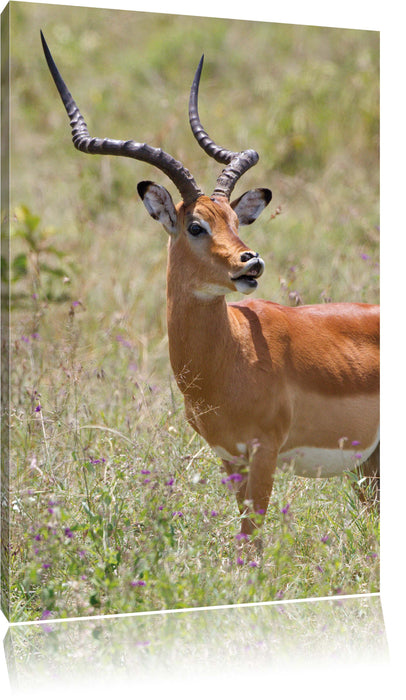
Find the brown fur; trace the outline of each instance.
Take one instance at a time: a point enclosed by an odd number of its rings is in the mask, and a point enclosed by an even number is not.
[[[338,303],[291,308],[254,298],[227,305],[224,294],[236,288],[232,278],[242,269],[241,254],[250,249],[238,238],[238,218],[225,198],[214,200],[204,196],[186,208],[182,203],[176,208],[177,228],[170,236],[167,277],[167,312],[170,360],[178,384],[184,396],[187,419],[193,427],[211,446],[219,448],[230,456],[222,461],[228,473],[241,469],[245,476],[236,493],[240,510],[245,513],[242,523],[242,533],[250,534],[258,526],[258,520],[254,513],[265,513],[271,493],[278,454],[300,447],[338,449],[341,440],[353,441],[363,450],[374,444],[379,426],[379,307],[365,304]],[[210,227],[211,233],[193,240],[186,230],[192,220],[204,220]],[[248,471],[241,468],[240,444],[246,446]]]

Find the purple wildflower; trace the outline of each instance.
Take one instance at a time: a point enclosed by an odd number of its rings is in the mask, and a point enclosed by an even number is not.
[[[146,475],[150,474],[151,472],[150,470],[144,469],[142,471],[141,469],[141,474]]]
[[[36,412],[38,413],[42,411],[42,406],[39,404],[38,404],[35,409],[35,413]]]
[[[65,536],[71,539],[74,537],[74,534],[69,527],[66,527],[64,531]]]
[[[172,511],[172,516],[175,517],[183,517],[183,513],[180,511],[174,511],[173,513]]]
[[[255,568],[258,567],[258,563],[254,561],[251,561],[249,564],[249,565],[251,568]]]
[[[139,581],[132,581],[130,585],[133,587],[141,587],[146,586],[146,582],[142,580],[137,580]]]
[[[121,334],[118,334],[116,337],[116,341],[123,345],[123,347],[131,348],[132,347],[130,341],[126,340]]]
[[[356,446],[360,445],[360,441],[356,440],[355,440],[351,442],[352,446]]]
[[[239,473],[234,473],[222,479],[222,483],[225,484],[229,482],[241,482],[243,478],[243,476]]]
[[[174,482],[175,481],[173,477],[171,478],[165,482],[165,485],[172,486]]]
[[[286,504],[286,506],[285,507],[281,509],[282,514],[286,515],[290,507],[290,504]]]
[[[42,566],[42,568],[47,569],[49,569],[51,566],[51,564],[47,563],[43,563]]]
[[[321,540],[322,543],[327,543],[329,541],[329,537],[330,536],[326,535],[322,537]]]
[[[248,539],[248,535],[244,533],[238,533],[235,538],[238,541],[243,541],[241,540],[247,541]]]
[[[218,514],[218,512],[214,510],[211,511],[211,516],[214,517],[216,517]]]
[[[244,564],[244,560],[240,557],[238,557],[237,560],[237,565],[242,565]]]

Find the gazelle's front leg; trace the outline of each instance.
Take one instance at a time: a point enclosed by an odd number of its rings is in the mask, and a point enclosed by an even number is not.
[[[244,516],[241,523],[241,534],[250,535],[256,529],[260,527],[266,513],[272,491],[278,450],[261,444],[256,444],[251,454],[248,466],[245,471],[237,468],[233,461],[222,460],[224,466],[229,477],[238,476],[240,480],[230,482],[234,489],[240,514]]]
[[[227,473],[230,478],[237,476],[238,480],[229,482],[233,489],[236,497],[239,510],[241,515],[246,511],[245,498],[246,500],[246,492],[248,477],[248,467],[243,471],[232,462],[224,459],[221,460]]]
[[[242,519],[241,528],[241,534],[251,535],[253,531],[261,526],[267,510],[273,486],[278,452],[277,448],[271,446],[259,443],[255,447],[251,456],[249,467],[248,478],[246,484],[244,501],[245,505],[245,517]]]

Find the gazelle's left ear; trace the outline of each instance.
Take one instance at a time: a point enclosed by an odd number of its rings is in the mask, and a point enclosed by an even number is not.
[[[231,206],[237,215],[241,226],[248,225],[254,222],[260,214],[264,208],[268,205],[272,198],[272,193],[269,189],[263,188],[258,188],[256,189],[250,190],[231,203]]]
[[[138,192],[148,212],[153,219],[159,221],[170,235],[177,233],[177,213],[171,196],[165,187],[149,181],[141,181],[137,186]]]

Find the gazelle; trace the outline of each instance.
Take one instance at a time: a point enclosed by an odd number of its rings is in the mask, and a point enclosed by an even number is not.
[[[237,291],[247,296],[256,289],[264,268],[264,261],[239,238],[238,227],[252,223],[271,200],[271,191],[263,188],[250,190],[230,203],[230,196],[238,179],[259,160],[256,151],[232,152],[215,144],[202,127],[198,113],[197,103],[203,56],[200,62],[190,91],[189,118],[193,134],[206,153],[225,166],[210,197],[203,194],[188,170],[171,156],[160,149],[132,141],[92,138],[83,119],[56,66],[41,33],[46,60],[69,117],[75,148],[88,153],[126,156],[153,164],[170,178],[180,192],[182,200],[175,206],[169,192],[162,186],[149,181],[139,182],[138,191],[149,214],[161,223],[169,235],[167,278],[167,317],[170,361],[178,385],[184,397],[187,420],[220,457],[230,477],[238,483],[237,499],[241,514],[241,532],[248,536],[258,527],[267,510],[277,465],[292,463],[296,474],[311,477],[331,477],[362,464],[365,477],[379,477],[379,307],[360,303],[342,303],[289,307],[258,299],[226,303],[225,294]]]

